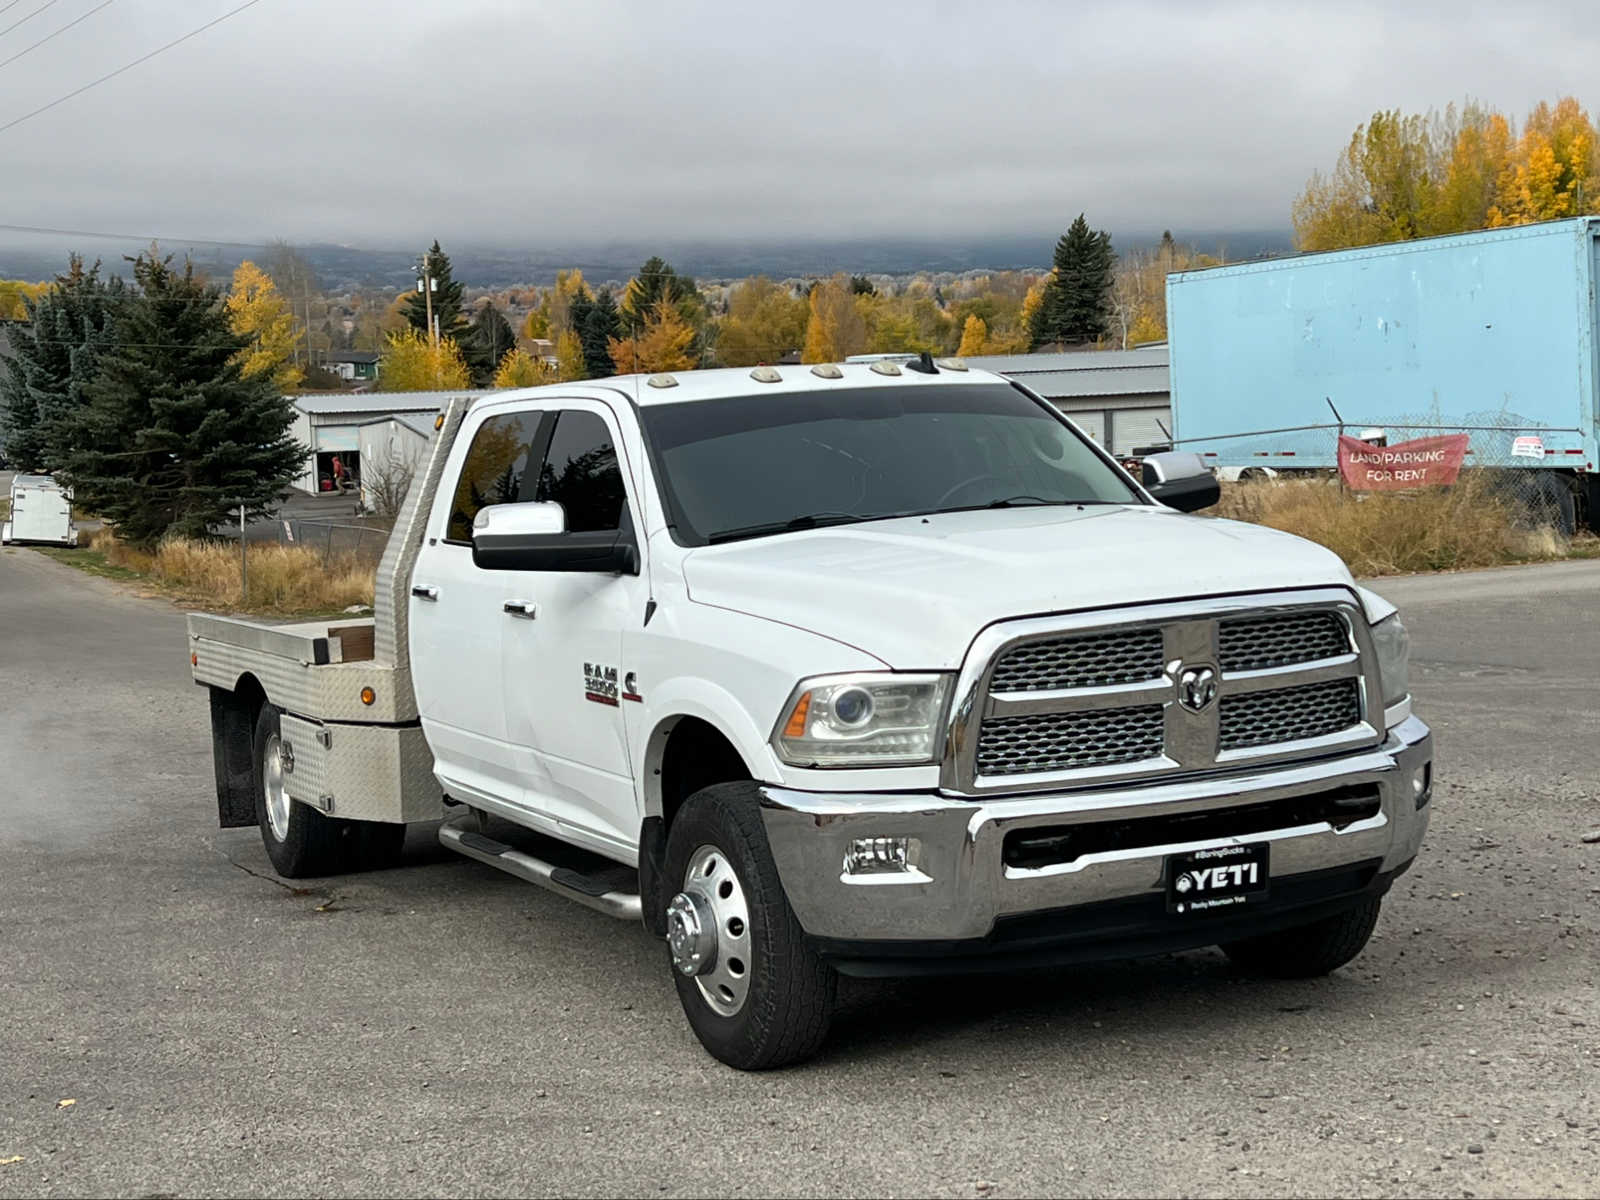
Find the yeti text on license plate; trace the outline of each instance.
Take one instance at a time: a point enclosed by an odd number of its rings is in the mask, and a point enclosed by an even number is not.
[[[1168,856],[1166,862],[1166,892],[1168,912],[1183,915],[1234,910],[1266,897],[1268,886],[1269,842],[1215,847]]]

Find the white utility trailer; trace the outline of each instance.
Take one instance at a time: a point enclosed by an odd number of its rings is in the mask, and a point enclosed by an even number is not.
[[[10,490],[10,517],[0,528],[0,541],[7,544],[17,542],[75,546],[79,538],[71,517],[72,490],[46,475],[19,474],[13,478]]]

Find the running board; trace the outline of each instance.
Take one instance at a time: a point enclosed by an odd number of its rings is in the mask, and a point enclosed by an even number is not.
[[[439,839],[442,845],[465,856],[487,864],[595,910],[616,918],[637,921],[642,920],[642,903],[639,895],[613,889],[604,882],[571,869],[554,865],[497,840],[448,821],[439,826]]]

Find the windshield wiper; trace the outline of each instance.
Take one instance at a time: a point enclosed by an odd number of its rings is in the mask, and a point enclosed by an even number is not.
[[[1023,494],[994,500],[981,506],[988,509],[1027,506],[1058,505],[1072,503],[1064,500],[1048,500],[1036,496]]]
[[[803,515],[786,520],[718,531],[707,536],[707,544],[714,544],[767,535],[877,519],[873,516],[840,512],[823,512]]]

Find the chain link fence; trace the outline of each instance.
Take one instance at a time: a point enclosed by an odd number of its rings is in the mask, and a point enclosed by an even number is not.
[[[319,553],[325,563],[338,556],[352,556],[375,567],[381,557],[391,529],[390,523],[377,521],[363,524],[304,519],[283,518],[277,521],[277,539],[280,544],[306,547]]]

